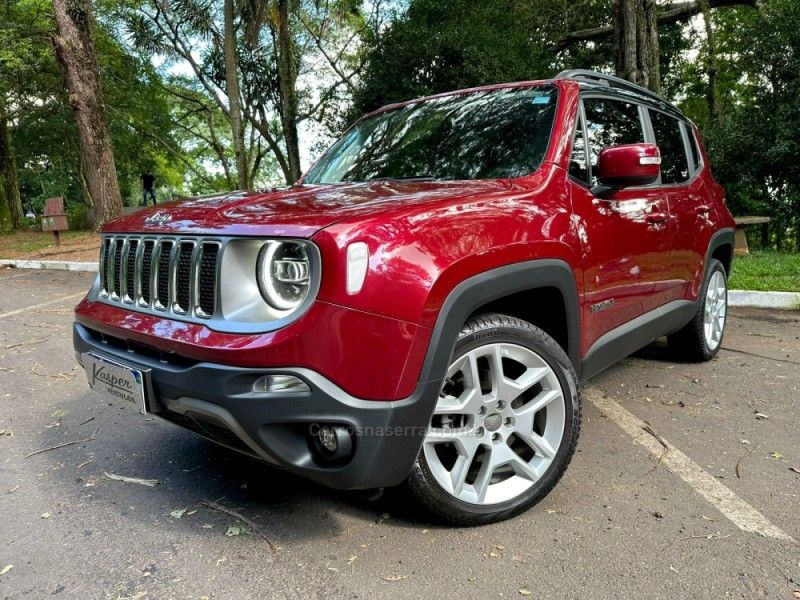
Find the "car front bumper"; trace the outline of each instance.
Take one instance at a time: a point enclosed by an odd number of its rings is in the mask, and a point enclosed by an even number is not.
[[[303,368],[244,368],[204,362],[169,360],[75,322],[73,329],[74,348],[79,361],[85,352],[141,370],[144,374],[148,411],[191,430],[213,441],[281,467],[329,487],[340,489],[364,489],[393,486],[402,482],[410,473],[428,426],[440,385],[438,381],[420,382],[411,396],[402,400],[381,402],[354,398],[316,372]],[[352,432],[353,450],[349,458],[328,462],[314,450],[312,435],[315,425],[344,425]],[[254,382],[264,375],[293,375],[307,384],[309,391],[283,394],[253,391]]]

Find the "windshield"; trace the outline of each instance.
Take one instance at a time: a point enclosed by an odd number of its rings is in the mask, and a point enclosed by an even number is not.
[[[421,179],[454,180],[510,178],[526,175],[538,168],[547,149],[555,111],[557,89],[550,85],[479,92],[442,98],[416,103],[370,117],[360,121],[336,142],[304,178],[304,183],[315,184],[363,181],[375,179]]]

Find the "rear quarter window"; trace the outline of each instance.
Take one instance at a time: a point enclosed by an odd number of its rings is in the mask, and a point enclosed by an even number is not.
[[[698,144],[694,130],[692,126],[684,122],[684,127],[688,137],[688,144],[690,151],[693,171],[695,172],[700,169],[701,161]]]

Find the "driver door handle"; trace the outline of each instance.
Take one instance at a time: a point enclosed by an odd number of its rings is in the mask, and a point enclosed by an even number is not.
[[[645,216],[646,223],[651,224],[664,224],[667,220],[667,215],[662,213],[650,213]]]

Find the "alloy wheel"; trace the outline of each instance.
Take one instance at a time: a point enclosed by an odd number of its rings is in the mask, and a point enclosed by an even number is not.
[[[457,358],[450,367],[423,445],[424,456],[434,478],[447,493],[464,502],[480,505],[498,504],[519,497],[544,475],[554,460],[562,441],[565,427],[565,401],[560,382],[555,372],[539,354],[525,347],[510,343],[496,343],[478,347]]]
[[[725,277],[721,271],[717,270],[712,274],[706,291],[704,309],[704,335],[706,344],[711,351],[715,350],[721,341],[725,323],[727,307],[727,293]]]

